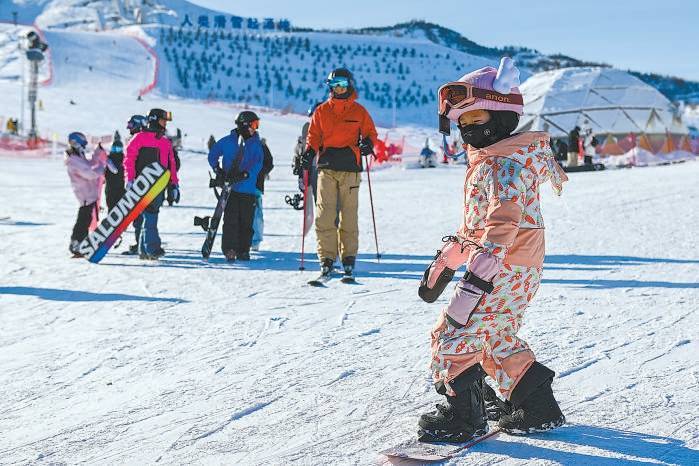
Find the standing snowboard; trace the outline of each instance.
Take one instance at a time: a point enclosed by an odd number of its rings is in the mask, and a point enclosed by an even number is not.
[[[90,262],[97,263],[102,259],[129,225],[145,210],[155,198],[163,192],[170,182],[170,171],[166,169],[155,160],[141,168],[131,187],[122,197],[93,231],[92,230],[79,246],[79,252]]]
[[[212,216],[200,217],[194,217],[194,226],[201,226],[206,233],[206,238],[202,246],[201,252],[204,259],[207,261],[211,253],[221,219],[225,210],[227,202],[233,187],[233,184],[247,178],[247,172],[244,177],[238,174],[238,170],[245,146],[244,137],[238,136],[238,152],[227,181],[225,181],[221,192],[218,196],[218,201]],[[216,180],[211,180],[210,185],[215,190]]]

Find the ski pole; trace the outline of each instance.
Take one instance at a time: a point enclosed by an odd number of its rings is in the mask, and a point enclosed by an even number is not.
[[[299,268],[301,271],[305,270],[304,263],[305,242],[307,210],[308,198],[309,172],[306,168],[303,173],[304,183],[304,204],[303,211],[302,234],[301,257],[301,264]]]
[[[369,156],[365,155],[365,159],[367,168],[367,176],[370,199],[371,211],[372,216],[373,230],[375,241],[376,252],[377,262],[380,262],[380,257],[375,219],[373,199],[371,184],[370,173],[370,167],[368,157]]]

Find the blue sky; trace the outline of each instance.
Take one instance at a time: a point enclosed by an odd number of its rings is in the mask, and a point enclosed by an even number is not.
[[[632,1],[628,0],[589,0],[582,2],[543,0],[518,1],[514,0],[500,0],[496,2],[459,0],[404,0],[398,1],[364,0],[326,1],[314,0],[265,0],[244,2],[220,0],[189,0],[194,3],[214,9],[237,14],[242,16],[288,18],[294,25],[318,28],[334,28],[390,25],[412,19],[422,19],[449,27],[476,42],[489,46],[520,45],[536,49],[544,53],[561,53],[585,60],[605,62],[619,68],[673,75],[688,79],[699,80],[699,1],[689,0]]]

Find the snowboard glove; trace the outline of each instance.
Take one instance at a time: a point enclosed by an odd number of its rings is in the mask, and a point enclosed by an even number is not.
[[[301,164],[301,168],[305,169],[309,169],[312,165],[313,159],[314,159],[316,155],[316,151],[312,148],[309,147],[304,153],[302,157]]]
[[[167,201],[170,206],[174,203],[179,203],[180,199],[180,191],[178,185],[170,185],[169,187],[168,185],[167,196]]]
[[[446,317],[450,324],[456,328],[461,328],[467,324],[473,311],[479,303],[484,294],[493,292],[492,280],[500,269],[501,263],[499,258],[483,250],[473,251],[469,260],[468,271],[458,283],[449,303],[446,309]]]
[[[457,236],[444,236],[441,241],[448,243],[439,250],[432,262],[425,272],[419,286],[418,295],[426,302],[431,303],[437,300],[451,280],[456,270],[464,264],[468,259],[470,252],[470,247],[476,244],[469,241],[461,241]]]
[[[362,138],[359,144],[360,154],[362,156],[367,156],[373,153],[373,143],[370,138]]]

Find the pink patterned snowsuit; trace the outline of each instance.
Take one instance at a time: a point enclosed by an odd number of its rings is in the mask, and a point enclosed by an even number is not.
[[[432,333],[432,369],[434,382],[443,381],[449,393],[454,394],[448,383],[474,364],[480,363],[488,375],[498,382],[502,394],[508,398],[517,383],[536,359],[526,342],[516,336],[522,322],[525,310],[539,288],[544,258],[544,225],[539,202],[539,185],[550,180],[556,192],[560,193],[563,182],[568,179],[553,157],[548,134],[539,132],[517,134],[483,149],[474,149],[469,146],[469,165],[464,188],[464,222],[457,234],[460,241],[469,240],[481,245],[484,250],[502,259],[502,266],[493,279],[494,290],[489,294],[485,294],[471,314],[458,307],[458,300],[454,299],[442,312]],[[450,268],[455,269],[466,263],[473,250],[467,247],[461,251],[451,250]],[[445,317],[446,313],[466,323],[462,328],[453,327]]]

